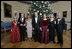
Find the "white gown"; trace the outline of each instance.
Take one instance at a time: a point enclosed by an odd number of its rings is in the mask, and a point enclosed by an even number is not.
[[[27,34],[28,38],[31,38],[32,36],[32,21],[26,21],[27,24],[26,28],[27,26]]]

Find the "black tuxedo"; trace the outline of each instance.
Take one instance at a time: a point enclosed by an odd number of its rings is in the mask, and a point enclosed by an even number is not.
[[[41,23],[41,19],[38,15],[37,23],[36,24],[35,17],[32,18],[32,26],[34,29],[34,37],[35,41],[39,41],[40,43],[41,32],[40,31]]]
[[[56,28],[57,32],[58,42],[59,43],[63,44],[63,31],[65,28],[65,19],[63,17],[59,22],[58,24],[58,17],[56,20]]]
[[[20,26],[20,24],[24,24],[23,25],[27,22],[25,22],[25,17],[22,22],[22,18],[19,18],[18,20],[18,24],[20,32],[20,39],[22,42],[22,36],[23,38],[23,42],[25,39],[26,27],[24,26]]]

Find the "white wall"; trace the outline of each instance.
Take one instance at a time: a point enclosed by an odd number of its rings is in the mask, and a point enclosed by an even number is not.
[[[53,9],[55,13],[57,12],[61,13],[62,17],[63,15],[63,11],[67,11],[67,17],[65,17],[65,20],[67,25],[67,29],[70,29],[71,27],[71,22],[70,24],[71,20],[71,1],[58,1],[58,2],[51,4],[51,8]]]
[[[63,11],[67,11],[67,17],[64,19],[67,21],[71,21],[71,1],[58,1],[58,2],[51,4],[51,8],[55,11],[53,12],[57,12],[61,13],[62,17],[63,15]]]
[[[15,15],[14,11],[17,11],[17,17],[19,17],[19,13],[23,13],[27,14],[28,10],[30,5],[28,4],[24,4],[17,1],[1,1],[1,21],[8,22],[13,21],[10,19],[13,19],[14,15],[15,17],[14,13]],[[6,18],[4,16],[4,8],[3,3],[6,3],[12,6],[12,18]]]

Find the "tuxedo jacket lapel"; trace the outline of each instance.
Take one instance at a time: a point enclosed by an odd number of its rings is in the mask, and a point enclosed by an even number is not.
[[[36,24],[35,18],[34,16],[34,21]]]

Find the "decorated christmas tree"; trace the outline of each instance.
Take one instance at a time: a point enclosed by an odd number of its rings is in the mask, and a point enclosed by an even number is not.
[[[53,13],[51,8],[50,5],[49,1],[32,1],[31,8],[30,6],[29,12],[32,16],[34,12],[37,11],[42,18],[42,14],[44,13],[48,14],[47,15],[48,18],[50,14]]]

